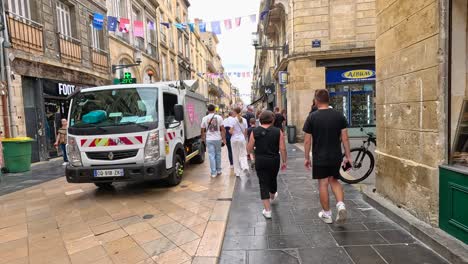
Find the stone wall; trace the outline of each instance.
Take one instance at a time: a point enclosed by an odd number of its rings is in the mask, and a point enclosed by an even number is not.
[[[297,129],[298,140],[303,141],[303,135],[302,131],[303,125],[310,111],[315,90],[325,87],[325,67],[315,67],[315,61],[308,59],[299,59],[290,62],[288,66],[288,70],[290,73],[287,97],[288,103],[287,110],[288,108],[288,124],[296,125]]]
[[[294,14],[288,14],[293,21],[294,25],[294,40],[290,39],[290,43],[294,42],[293,49],[295,53],[302,53],[314,51],[324,51],[374,47],[375,34],[376,30],[375,26],[376,22],[375,11],[375,0],[313,0],[299,1],[295,0],[293,5],[294,7]],[[322,48],[312,48],[311,42],[316,39],[322,40]]]
[[[438,165],[443,162],[445,150],[444,121],[444,102],[440,85],[439,73],[443,62],[439,53],[441,35],[439,31],[439,4],[437,0],[377,0],[377,30],[376,51],[377,91],[377,136],[378,140],[376,186],[378,192],[424,221],[436,225],[438,220]]]

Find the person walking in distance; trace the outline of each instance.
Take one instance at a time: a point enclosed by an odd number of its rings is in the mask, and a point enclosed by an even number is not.
[[[251,105],[250,104],[247,108],[247,111],[243,117],[247,120],[250,120],[251,118],[255,118],[254,109],[255,108]],[[248,124],[248,127],[250,127],[250,124]]]
[[[202,139],[207,145],[210,162],[211,173],[211,177],[214,178],[222,174],[221,159],[221,150],[222,144],[226,144],[226,140],[225,129],[223,125],[223,121],[222,117],[216,114],[214,105],[210,104],[208,107],[208,115],[202,119],[201,128]]]
[[[63,161],[65,162],[61,165],[65,165],[64,166],[68,164],[68,160],[66,148],[67,140],[67,135],[68,123],[67,119],[61,119],[61,128],[58,130],[56,138],[56,143],[55,141],[54,145],[56,148],[60,146],[63,156]]]
[[[287,155],[283,132],[278,128],[273,126],[275,116],[273,112],[269,111],[263,111],[260,117],[261,125],[253,130],[249,140],[248,151],[251,152],[255,149],[255,155],[256,161],[255,166],[260,186],[260,194],[264,207],[262,213],[266,219],[271,219],[271,204],[275,204],[278,198],[277,185],[277,177],[282,159],[281,169],[284,170],[287,168]]]
[[[282,130],[283,132],[283,129],[285,121],[284,115],[280,112],[280,108],[279,107],[275,107],[275,119],[274,126]]]
[[[232,122],[231,133],[231,142],[233,151],[234,171],[236,176],[241,177],[245,177],[249,170],[248,167],[246,144],[247,128],[248,125],[246,119],[241,116],[241,110],[238,106],[234,110],[236,116]]]
[[[339,112],[329,108],[329,92],[325,89],[319,89],[315,95],[315,100],[318,110],[310,114],[305,122],[303,130],[305,133],[304,141],[305,159],[305,166],[309,171],[311,167],[310,153],[311,147],[313,160],[312,171],[313,178],[318,180],[319,186],[319,193],[322,210],[318,215],[321,220],[329,224],[333,223],[332,213],[330,209],[328,187],[330,185],[337,202],[337,213],[336,222],[339,224],[345,223],[347,217],[347,213],[344,201],[344,195],[343,188],[339,181],[339,172],[341,164],[349,163],[351,159],[350,146],[347,129],[347,121],[343,114]],[[343,144],[345,152],[345,158],[343,161],[342,154],[341,143]]]
[[[228,151],[228,155],[231,169],[233,169],[234,168],[233,163],[232,146],[231,141],[231,135],[230,131],[232,127],[233,122],[235,122],[235,117],[234,119],[235,114],[233,110],[229,111],[229,116],[223,121],[223,125],[226,131],[226,144]]]

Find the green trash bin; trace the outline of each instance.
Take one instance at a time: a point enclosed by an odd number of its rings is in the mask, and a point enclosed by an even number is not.
[[[29,171],[31,167],[32,143],[33,139],[26,137],[22,137],[20,138],[8,138],[2,139],[3,150],[3,154],[5,170],[10,173],[16,173]]]

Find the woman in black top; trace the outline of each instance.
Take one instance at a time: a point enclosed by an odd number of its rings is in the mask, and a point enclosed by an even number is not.
[[[255,149],[256,162],[255,165],[257,175],[259,179],[261,198],[264,205],[263,215],[267,218],[271,218],[271,210],[270,203],[274,203],[278,197],[277,190],[277,177],[280,167],[280,158],[282,158],[283,162],[281,169],[285,171],[287,162],[287,156],[283,133],[280,129],[273,126],[275,116],[273,112],[269,111],[264,111],[260,116],[260,126],[255,128],[249,139],[248,150],[250,153]]]

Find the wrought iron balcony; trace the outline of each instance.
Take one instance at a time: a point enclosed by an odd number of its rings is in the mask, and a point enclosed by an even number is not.
[[[62,62],[73,63],[81,63],[82,59],[82,50],[81,43],[79,40],[69,36],[66,36],[60,33],[56,33],[58,34],[59,44],[60,56],[62,60]]]
[[[108,52],[105,51],[100,49],[95,48],[91,48],[92,52],[92,59],[93,67],[97,70],[103,72],[107,72],[109,71],[109,67]]]
[[[10,12],[6,12],[7,16],[7,20],[10,38],[14,49],[22,50],[27,52],[34,53],[38,53],[42,54],[44,50],[43,43],[44,43],[43,36],[43,26],[40,24],[32,20],[15,14]]]

